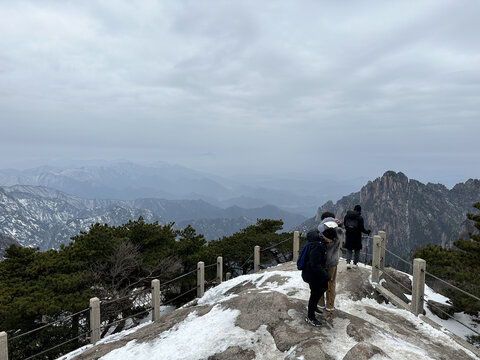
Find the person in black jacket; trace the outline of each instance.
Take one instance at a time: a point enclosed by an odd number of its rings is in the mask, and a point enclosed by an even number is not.
[[[345,248],[347,249],[346,261],[347,263],[347,269],[350,269],[350,263],[352,259],[352,252],[353,254],[353,258],[354,266],[358,267],[357,263],[359,262],[360,251],[362,248],[361,234],[364,233],[368,235],[371,233],[371,230],[366,230],[364,226],[364,220],[361,214],[361,205],[356,205],[353,211],[349,210],[344,218],[344,225],[346,232]]]
[[[316,229],[310,230],[307,234],[307,242],[309,245],[307,254],[306,265],[302,271],[302,279],[309,284],[310,290],[310,296],[308,304],[308,313],[306,319],[305,317],[306,322],[314,326],[319,326],[322,324],[315,316],[315,312],[321,312],[321,310],[317,308],[317,304],[320,298],[328,288],[328,283],[331,278],[326,268],[326,250],[325,243],[328,243],[337,237],[336,229],[332,228],[327,228],[321,233]]]

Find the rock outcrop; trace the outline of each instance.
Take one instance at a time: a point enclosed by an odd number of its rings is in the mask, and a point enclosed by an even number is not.
[[[386,171],[381,177],[369,182],[358,192],[345,196],[334,204],[330,201],[319,208],[315,217],[302,224],[298,229],[304,231],[317,225],[320,220],[320,215],[325,211],[332,211],[342,220],[348,209],[353,209],[356,204],[362,204],[362,214],[367,228],[376,231],[382,230],[386,232],[388,249],[400,256],[408,258],[418,249],[428,243],[450,247],[460,236],[460,232],[465,237],[472,228],[465,223],[467,212],[474,212],[473,203],[480,201],[480,180],[470,180],[456,185],[450,190],[443,185],[430,183],[425,184],[409,178],[401,172]],[[397,261],[387,254],[387,261],[397,265]]]
[[[162,317],[159,321],[128,332],[124,336],[105,339],[95,346],[91,346],[75,356],[69,355],[69,359],[98,359],[103,356],[107,359],[120,358],[127,350],[133,359],[209,359],[213,360],[228,359],[316,359],[342,359],[346,360],[371,359],[475,359],[475,355],[459,345],[444,333],[436,330],[407,311],[394,308],[390,305],[380,304],[375,300],[376,294],[369,280],[370,270],[362,267],[348,271],[342,259],[338,267],[337,285],[336,312],[331,318],[327,312],[322,317],[323,327],[312,327],[304,321],[309,293],[308,285],[303,282],[293,263],[284,264],[259,273],[235,278],[207,291],[204,297]],[[181,339],[189,343],[189,348],[175,343],[174,339]],[[192,327],[198,330],[192,338]],[[228,319],[232,322],[229,326],[224,326]],[[203,329],[198,324],[206,324]],[[182,338],[191,335],[187,340]]]

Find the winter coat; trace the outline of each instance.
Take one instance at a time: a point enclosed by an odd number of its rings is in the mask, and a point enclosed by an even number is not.
[[[302,271],[302,278],[305,282],[310,283],[324,283],[330,281],[330,276],[327,271],[326,266],[326,248],[323,239],[317,230],[312,230],[307,233],[307,242],[309,245],[307,254],[307,258],[306,265]]]
[[[339,251],[342,239],[344,239],[344,231],[341,227],[337,227],[337,237],[333,241],[329,243],[325,243],[326,251],[326,267],[327,269],[334,266],[338,266],[340,254]],[[335,218],[328,217],[321,221],[317,229],[321,232],[325,229],[324,223],[332,221],[336,223]]]
[[[337,228],[337,238],[332,241],[331,243],[327,243],[325,244],[326,248],[326,266],[327,268],[335,266],[337,266],[339,262],[340,253],[339,251],[341,243],[341,239],[343,239],[343,235],[344,231],[341,227]]]
[[[361,250],[362,248],[361,233],[370,234],[370,230],[366,230],[364,227],[364,221],[359,211],[349,210],[344,218],[344,224],[346,231],[346,236],[345,247],[349,250]],[[349,225],[352,223],[356,224],[354,228],[350,228]]]

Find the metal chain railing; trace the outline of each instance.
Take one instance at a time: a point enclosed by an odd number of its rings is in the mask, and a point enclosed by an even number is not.
[[[451,315],[439,307],[432,303],[428,303],[428,302],[425,298],[425,297],[428,298],[428,295],[425,294],[424,297],[424,303],[428,306],[429,304],[432,308],[433,307],[443,314],[452,319],[466,328],[478,335],[480,335],[480,332],[479,332],[462,322]]]
[[[48,349],[41,351],[41,352],[23,359],[25,360],[29,360],[39,356],[47,353],[53,350],[72,342],[81,338],[85,336],[90,334],[90,331],[86,332],[77,336],[77,337],[70,339],[60,344],[54,346]]]
[[[163,305],[167,305],[171,303],[185,295],[192,292],[197,290],[198,286],[196,286],[188,290],[174,298],[171,299],[166,302],[163,303]]]
[[[111,327],[149,312],[152,311],[151,300],[145,301],[145,298],[152,296],[149,294],[144,297],[144,301],[139,301],[137,297],[146,294],[150,289],[144,288],[114,299],[101,299],[101,306],[110,306],[116,303],[128,300],[134,301],[134,308],[141,308],[142,310],[113,321],[103,320],[100,329],[104,330]],[[91,308],[87,308],[70,315],[60,320],[53,321],[40,327],[21,334],[16,335],[9,339],[11,341],[26,336],[63,321],[67,321],[77,315],[88,312]],[[64,342],[42,351],[25,359],[28,360],[45,354],[51,351],[74,341],[90,335],[90,330]],[[197,272],[197,268],[174,278],[162,283],[160,286],[164,288],[168,285],[174,282]],[[198,285],[163,303],[163,305],[168,305],[182,297],[198,289]],[[287,239],[260,250],[263,252],[279,246],[292,239]],[[139,284],[154,278],[150,276],[139,280],[135,283]],[[251,260],[253,256],[252,253],[241,266],[240,269]],[[205,266],[205,269],[213,267],[217,265],[216,263]],[[216,277],[206,282],[213,283],[218,279]],[[122,313],[126,309],[117,309],[116,312]],[[105,311],[100,313],[104,315]]]
[[[412,292],[412,289],[410,288],[408,288],[404,285],[397,279],[396,279],[386,271],[383,271],[383,275],[385,275],[391,280],[400,286],[405,290],[407,291],[407,294]],[[374,266],[378,269],[380,268],[378,266]]]
[[[408,271],[412,272],[413,266],[411,261],[405,260],[405,259],[401,257],[389,250],[385,247],[381,245],[379,245],[383,250],[402,262],[408,266],[410,270]]]
[[[132,297],[142,293],[146,291],[146,289],[139,289],[141,290],[134,291],[128,294],[118,298],[107,300],[109,301],[101,301],[102,305],[107,305],[124,300],[128,299]]]
[[[438,306],[431,302],[429,304],[428,300],[429,296],[425,294],[420,298],[426,306],[430,306],[446,316],[447,318],[451,319],[460,324],[471,332],[480,336],[480,332],[470,326],[459,320]],[[460,292],[480,302],[480,298],[440,278],[422,269],[421,271],[427,275]],[[391,251],[382,246],[378,244],[385,251],[409,266],[409,267],[413,269],[412,263],[407,261]],[[408,289],[402,284],[397,280],[385,271],[382,273],[394,281],[404,289],[409,292],[413,289]],[[378,265],[375,265],[376,269],[380,270]]]
[[[247,259],[240,267],[242,270],[244,265],[245,266],[249,260],[253,257],[253,254],[248,257],[250,258],[247,258]]]
[[[287,239],[285,240],[280,242],[276,244],[270,246],[266,248],[260,249],[261,252],[272,249],[273,248],[277,247],[282,244],[288,241],[292,241],[291,239]]]
[[[162,287],[164,287],[169,284],[180,279],[197,272],[197,269],[195,269],[191,271],[183,274],[175,278],[162,283],[161,286]]]
[[[79,331],[88,329],[88,321],[86,313],[91,309],[87,308],[71,314],[67,316],[59,315],[57,319],[32,330],[13,336],[9,338],[10,345],[8,348],[9,353],[12,358],[20,356],[25,359],[31,359],[59,348],[83,337],[87,342],[87,336],[90,332],[89,330],[78,335]],[[76,336],[46,349],[43,347],[51,344],[45,343],[45,339],[54,339],[59,330],[67,338],[68,334]],[[42,349],[44,348],[40,353],[32,354],[33,351]],[[67,349],[66,352],[72,351],[74,349]],[[47,336],[42,332],[47,331]],[[83,313],[84,316],[80,317]]]
[[[75,316],[83,313],[89,311],[89,307],[80,311],[70,315],[64,318],[50,322],[39,327],[35,329],[33,329],[24,333],[19,334],[11,337],[10,339],[9,337],[9,342],[14,340],[30,334],[34,333],[52,325],[69,320]]]
[[[150,288],[146,288],[135,292],[135,293],[107,302],[101,304],[104,308],[104,310],[100,312],[104,319],[100,328],[104,332],[101,336],[105,336],[111,327],[122,322],[126,322],[127,319],[133,318],[150,311],[152,309],[151,300]],[[119,304],[120,308],[112,307],[115,303],[119,303],[128,298],[130,301],[123,304]],[[137,309],[139,308],[142,310],[132,313],[129,312],[133,309]],[[112,317],[117,318],[115,321]],[[126,316],[122,316],[126,312]],[[126,330],[125,326],[122,330]],[[119,315],[122,317],[118,319]]]
[[[443,283],[468,296],[478,301],[480,301],[480,298],[463,290],[456,286],[434,275],[426,271],[425,270],[426,275],[428,275],[437,280]]]

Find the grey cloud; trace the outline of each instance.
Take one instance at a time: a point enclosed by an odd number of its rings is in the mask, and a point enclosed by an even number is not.
[[[459,154],[454,171],[480,177],[465,159],[464,153],[480,154],[480,147],[472,138],[479,131],[480,45],[476,38],[480,28],[476,18],[480,5],[474,2],[454,3],[427,1],[417,4],[373,1],[344,4],[330,2],[178,1],[165,3],[151,0],[133,3],[126,1],[88,1],[84,2],[30,1],[0,4],[0,10],[8,16],[0,25],[0,124],[2,128],[0,151],[15,149],[17,156],[25,158],[33,152],[51,154],[56,149],[78,158],[83,153],[122,157],[133,160],[147,156],[213,169],[228,169],[232,171],[277,171],[281,166],[308,172],[325,151],[335,159],[343,159],[345,176],[377,174],[387,169],[421,174],[415,159],[426,165],[423,176],[447,176],[441,165],[446,154]],[[362,161],[351,160],[352,149],[357,149]],[[325,161],[326,166],[335,166],[335,161]]]

